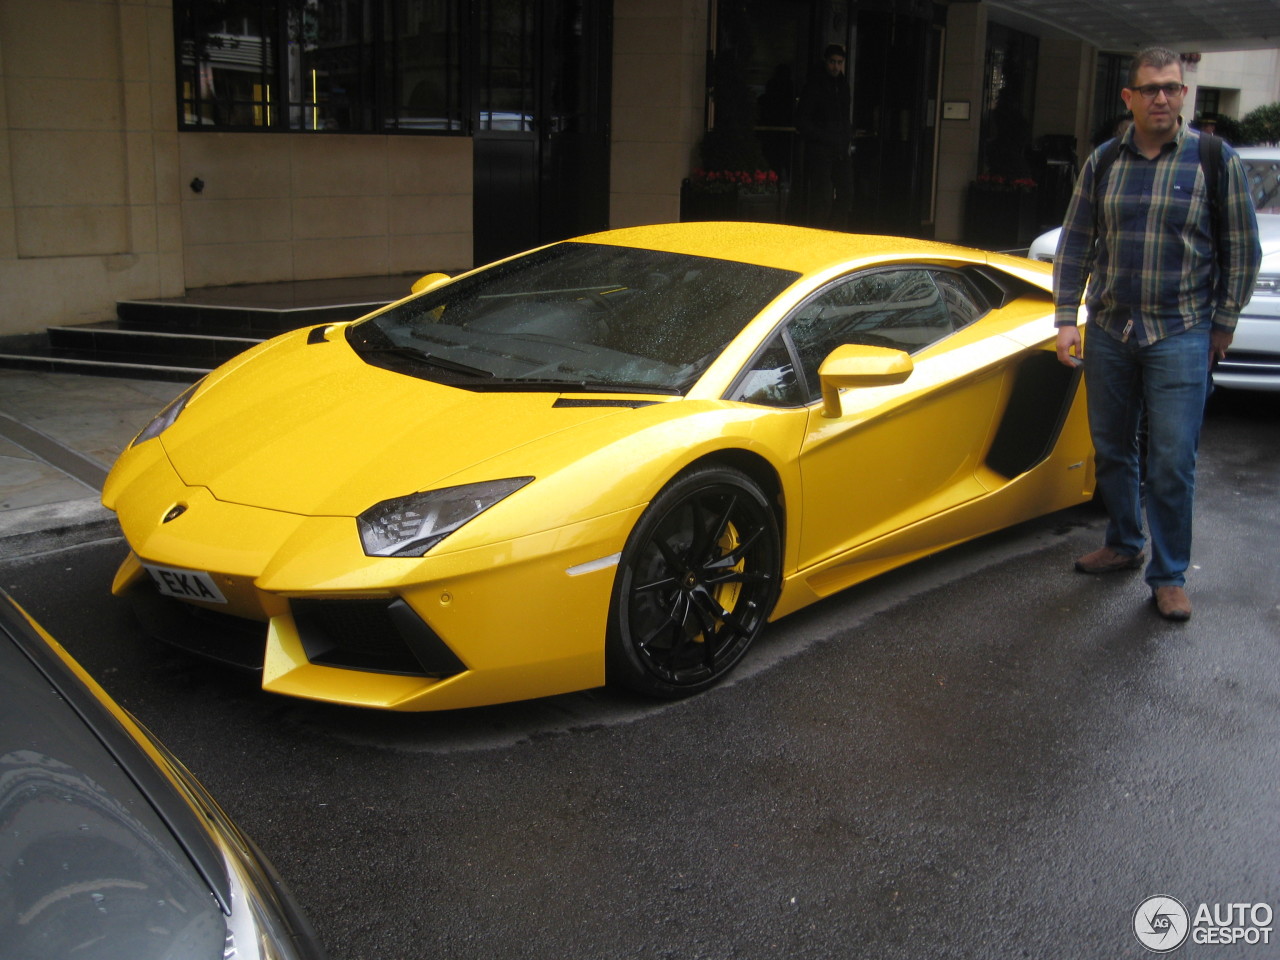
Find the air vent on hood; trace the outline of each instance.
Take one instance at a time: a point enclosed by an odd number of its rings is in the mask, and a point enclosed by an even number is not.
[[[635,409],[661,402],[650,400],[636,400],[605,398],[559,398],[553,404],[554,408],[570,407],[583,408],[595,408],[606,407]]]

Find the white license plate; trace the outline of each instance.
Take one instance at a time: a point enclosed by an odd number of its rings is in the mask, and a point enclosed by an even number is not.
[[[193,600],[223,604],[228,602],[208,573],[198,571],[149,565],[144,565],[163,595],[184,600]]]

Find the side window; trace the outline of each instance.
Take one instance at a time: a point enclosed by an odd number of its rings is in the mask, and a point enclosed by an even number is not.
[[[944,297],[927,269],[912,268],[883,270],[855,276],[832,286],[801,307],[787,326],[799,357],[810,399],[820,394],[817,372],[821,363],[836,347],[846,344],[878,346],[914,353],[952,332],[953,328]]]
[[[1266,214],[1280,213],[1280,163],[1269,159],[1251,158],[1244,161],[1249,191],[1257,213]]]
[[[781,333],[775,335],[767,348],[759,355],[729,394],[729,399],[741,402],[780,407],[799,406],[806,402],[794,369],[791,354]]]
[[[959,329],[979,318],[987,312],[988,306],[979,291],[962,274],[948,271],[934,271],[932,275],[942,295],[954,329]]]

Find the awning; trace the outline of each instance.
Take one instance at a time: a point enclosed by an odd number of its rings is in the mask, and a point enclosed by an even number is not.
[[[1035,27],[1034,32],[1043,36],[1047,29],[1080,38],[1107,52],[1131,52],[1149,45],[1161,45],[1182,53],[1280,47],[1280,0],[988,0],[993,18],[1012,27]]]

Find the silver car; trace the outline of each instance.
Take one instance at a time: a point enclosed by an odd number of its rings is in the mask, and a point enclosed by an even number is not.
[[[1213,375],[1215,386],[1239,389],[1280,391],[1280,179],[1280,147],[1240,147],[1237,151],[1245,165],[1257,214],[1263,259],[1252,297],[1242,312],[1228,357],[1216,364]],[[1028,250],[1028,257],[1047,262],[1054,260],[1061,228],[1056,228],[1037,237]]]

